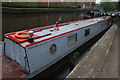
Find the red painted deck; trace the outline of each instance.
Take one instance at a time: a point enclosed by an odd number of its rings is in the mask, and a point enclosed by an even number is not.
[[[1,78],[2,76],[2,79],[8,78],[12,78],[17,79],[23,78],[28,75],[20,70],[21,69],[20,65],[16,63],[16,62],[11,60],[4,56],[0,56],[0,61],[1,63],[0,68],[2,69],[1,73],[2,72],[0,75]]]

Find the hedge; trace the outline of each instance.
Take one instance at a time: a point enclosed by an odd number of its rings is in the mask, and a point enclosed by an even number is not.
[[[7,7],[20,8],[48,8],[48,5],[46,4],[38,4],[30,3],[16,2],[2,2],[2,7]],[[75,8],[73,6],[69,6],[59,5],[49,5],[49,8]]]

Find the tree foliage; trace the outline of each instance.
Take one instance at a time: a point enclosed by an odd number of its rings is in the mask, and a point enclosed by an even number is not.
[[[101,6],[106,10],[114,10],[118,8],[118,2],[101,2]]]
[[[118,10],[120,10],[120,0],[118,3]]]

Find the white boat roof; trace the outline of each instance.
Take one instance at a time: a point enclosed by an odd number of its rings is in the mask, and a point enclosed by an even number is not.
[[[104,20],[105,19],[99,18],[93,18],[95,19],[86,20],[73,23],[67,24],[69,25],[60,26],[58,31],[54,30],[56,31],[51,32],[50,30],[55,29],[53,28],[48,29],[44,30],[43,30],[39,32],[33,33],[35,34],[39,36],[40,36],[51,33],[51,35],[50,35],[36,39],[34,39],[34,43],[37,42],[41,41],[48,38],[51,38],[58,35],[72,31],[78,29],[91,25],[96,24],[96,23]],[[23,46],[29,45],[32,44],[27,41],[24,42],[19,44]],[[77,24],[79,25],[76,25]]]

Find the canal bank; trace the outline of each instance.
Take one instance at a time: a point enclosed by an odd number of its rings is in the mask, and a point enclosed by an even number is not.
[[[51,12],[49,13],[54,12],[52,13],[57,12],[64,12],[62,13],[69,12],[81,12],[86,11],[95,10],[91,8],[14,8],[6,7],[2,7],[2,11],[3,15],[5,13],[43,13],[41,12],[45,13],[46,11],[46,13]]]
[[[118,40],[117,40],[118,38],[117,25],[113,25],[101,39],[95,44],[87,54],[78,64],[71,72],[66,78],[118,78],[118,48],[117,43],[118,45]]]

